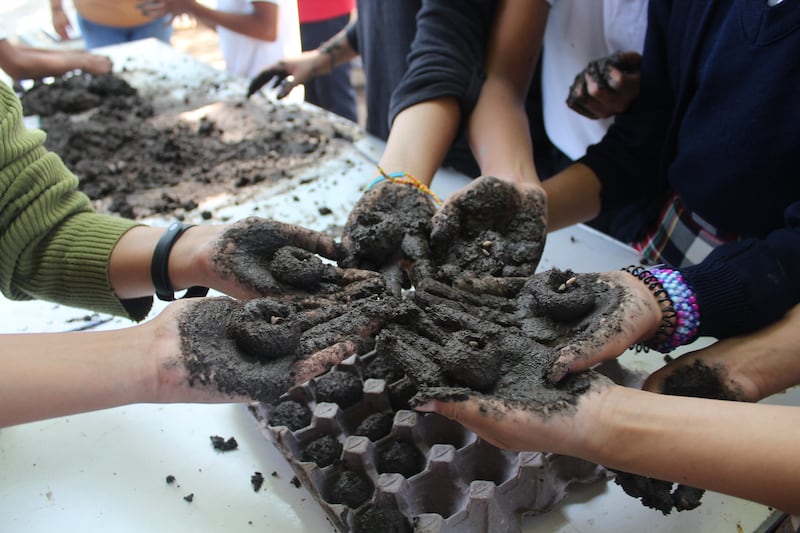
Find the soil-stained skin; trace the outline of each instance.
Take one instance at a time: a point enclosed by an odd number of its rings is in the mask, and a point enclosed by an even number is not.
[[[460,193],[457,204],[446,204],[436,216],[431,236],[431,246],[435,262],[438,267],[437,277],[441,280],[450,283],[467,274],[496,276],[503,277],[532,275],[541,257],[545,241],[546,224],[544,220],[545,207],[544,198],[531,191],[522,193],[508,183],[496,178],[484,176]]]

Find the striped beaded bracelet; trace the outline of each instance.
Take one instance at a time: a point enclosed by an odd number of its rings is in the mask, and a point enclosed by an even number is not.
[[[655,268],[649,271],[643,267],[633,265],[623,269],[638,278],[647,285],[656,298],[662,311],[662,322],[653,338],[643,343],[634,345],[635,351],[647,351],[651,349],[664,353],[669,353],[677,347],[691,342],[696,338],[700,322],[699,311],[694,293],[685,281],[679,271],[665,268]]]
[[[671,336],[660,344],[649,344],[651,348],[663,353],[668,353],[679,346],[687,344],[697,339],[700,322],[699,309],[694,292],[686,282],[679,271],[665,268],[655,268],[650,270],[653,276],[658,279],[672,301],[676,315],[675,327]]]

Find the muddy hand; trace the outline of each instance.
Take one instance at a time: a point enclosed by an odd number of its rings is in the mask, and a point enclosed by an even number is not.
[[[304,382],[326,371],[346,358],[356,354],[363,354],[373,349],[376,333],[389,321],[407,322],[413,319],[414,307],[390,298],[372,298],[300,312],[280,300],[264,298],[233,305],[223,302],[224,306],[209,315],[219,318],[222,311],[228,315],[222,321],[226,340],[195,347],[193,352],[201,352],[212,359],[222,346],[234,349],[249,366],[248,374],[243,378],[248,385],[247,393],[253,398],[264,401],[273,401],[290,387]],[[212,321],[210,316],[195,314],[193,318],[198,324]],[[214,327],[211,323],[195,326],[193,321],[191,328]]]
[[[687,353],[674,360],[648,377],[643,386],[646,391],[693,396],[701,395],[690,393],[689,388],[699,391],[706,390],[705,396],[742,401],[755,402],[800,383],[800,369],[797,364],[797,348],[800,344],[800,306],[795,306],[782,319],[763,329],[748,335],[724,339],[702,349]]]
[[[344,258],[340,262],[340,266],[363,268],[376,271],[385,271],[399,265],[413,277],[426,277],[431,275],[428,241],[431,221],[435,208],[429,197],[417,189],[408,185],[385,182],[377,184],[364,194],[350,213],[343,231],[342,244],[345,250]]]
[[[250,216],[226,228],[219,238],[210,245],[209,255],[213,271],[223,280],[227,280],[233,287],[225,293],[235,296],[242,294],[279,295],[294,295],[327,294],[339,291],[345,286],[376,277],[372,272],[342,269],[321,260],[319,256],[334,260],[341,255],[340,246],[331,238],[321,233],[298,226]]]
[[[431,244],[432,255],[438,268],[437,278],[452,284],[461,277],[470,276],[519,277],[533,274],[540,260],[546,237],[546,199],[543,191],[537,186],[521,190],[510,183],[493,177],[479,177],[448,200],[432,219]]]
[[[414,408],[423,412],[434,412],[456,421],[482,438],[499,448],[508,450],[565,453],[572,451],[572,441],[580,440],[590,433],[585,421],[592,411],[601,407],[608,389],[613,386],[612,382],[600,374],[592,373],[592,384],[581,395],[575,404],[563,403],[557,408],[545,411],[533,409],[500,398],[472,396],[465,400],[431,400]]]
[[[288,70],[279,66],[271,68],[265,69],[250,81],[247,92],[247,98],[249,98],[263,87],[272,82],[268,89],[275,89],[281,86],[281,91],[279,91],[278,98],[282,98],[287,95],[289,91],[285,90],[284,84],[289,85],[294,83],[294,77],[290,75]],[[296,85],[295,83],[292,88]]]
[[[567,101],[569,107],[582,115],[592,119],[608,118],[626,110],[639,93],[641,56],[635,52],[619,52],[610,56],[592,61],[586,68],[577,75],[570,89]]]
[[[548,279],[549,272],[542,273],[531,282],[528,295],[520,298],[521,305],[532,314],[543,313],[554,320],[569,323],[578,320],[577,331],[564,346],[557,349],[556,358],[549,373],[549,378],[556,383],[568,374],[583,371],[603,361],[612,359],[618,356],[633,344],[651,339],[656,333],[662,322],[662,310],[653,294],[642,281],[625,271],[613,271],[604,273],[576,274],[574,281],[559,279],[558,275]],[[586,301],[582,298],[570,298],[573,291],[592,293],[595,302]]]
[[[267,298],[241,302],[227,298],[207,298],[173,303],[168,310],[181,305],[181,310],[174,312],[180,337],[180,354],[176,363],[174,355],[162,361],[160,382],[169,384],[162,396],[162,401],[201,401],[250,400],[273,401],[292,387],[309,379],[338,363],[352,352],[348,345],[341,347],[332,342],[331,349],[308,353],[302,353],[300,340],[303,330],[335,318],[335,313],[304,312],[295,313],[283,302]],[[346,336],[350,331],[341,333],[343,339],[354,345],[355,339]],[[346,313],[340,309],[338,315]]]

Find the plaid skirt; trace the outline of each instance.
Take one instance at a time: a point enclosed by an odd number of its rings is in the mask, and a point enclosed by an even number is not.
[[[641,255],[640,260],[643,265],[651,265],[664,264],[677,269],[700,263],[717,246],[725,242],[736,240],[740,237],[733,235],[723,235],[710,224],[697,215],[686,210],[677,194],[673,194],[664,207],[654,228],[644,239],[632,245]]]

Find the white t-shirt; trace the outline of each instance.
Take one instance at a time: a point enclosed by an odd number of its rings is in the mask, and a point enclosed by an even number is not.
[[[595,120],[586,118],[570,109],[565,103],[575,76],[585,68],[590,61],[621,51],[633,51],[642,52],[647,22],[647,0],[548,0],[552,5],[548,18],[543,44],[542,77],[542,87],[545,129],[553,144],[573,160],[584,155],[587,147],[597,142],[602,138],[613,119]]]
[[[287,56],[300,55],[301,48],[298,13],[296,0],[217,0],[217,8],[220,12],[249,13],[253,11],[252,2],[266,1],[278,5],[279,15],[278,37],[276,41],[269,42],[246,36],[220,26],[217,29],[220,47],[226,63],[226,69],[230,74],[251,79],[268,66]],[[295,89],[289,96],[292,101],[298,92],[302,101],[302,90]]]

